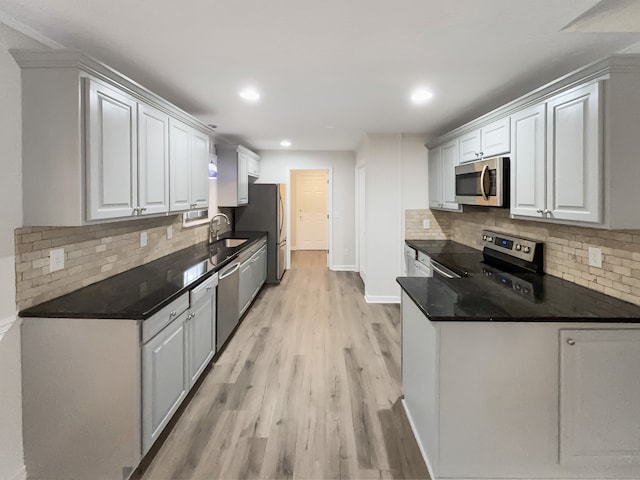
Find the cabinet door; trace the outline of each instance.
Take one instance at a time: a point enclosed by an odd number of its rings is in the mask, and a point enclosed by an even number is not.
[[[262,286],[266,282],[267,274],[267,249],[266,245],[261,249],[261,253],[259,262],[260,280],[259,285]]]
[[[546,108],[545,104],[530,107],[515,114],[511,117],[512,147],[510,167],[511,183],[510,202],[512,215],[543,217],[541,212],[545,207],[546,186],[545,179],[546,158],[545,141],[545,124]]]
[[[260,163],[259,158],[251,157],[250,157],[248,161],[248,175],[252,177],[258,178],[260,174]]]
[[[170,169],[170,211],[174,212],[186,210],[190,209],[191,201],[190,187],[191,179],[190,128],[186,125],[174,119],[170,119],[170,155],[169,159]]]
[[[601,222],[601,174],[599,100],[599,83],[594,83],[551,99],[547,104],[548,127],[547,132],[547,207],[550,211],[549,218],[587,222]]]
[[[240,265],[239,280],[239,306],[240,314],[242,315],[246,309],[252,298],[253,289],[252,268],[252,263],[251,259],[247,259]]]
[[[214,314],[213,295],[210,293],[202,298],[191,308],[188,323],[189,365],[189,384],[193,385],[197,380],[213,356],[214,348]]]
[[[193,208],[207,208],[209,203],[209,184],[208,175],[209,153],[209,137],[205,134],[196,131],[192,131],[191,136],[191,169],[190,174],[191,178],[190,203]]]
[[[428,157],[428,170],[429,192],[429,208],[442,208],[442,147],[437,147],[429,150]]]
[[[240,151],[238,154],[238,205],[246,205],[248,202],[248,156]]]
[[[483,154],[483,157],[490,157],[499,155],[509,153],[511,148],[510,125],[510,118],[506,117],[490,124],[481,129],[481,150]]]
[[[447,143],[442,146],[442,200],[443,208],[454,210],[459,210],[459,206],[455,198],[455,168],[459,163],[459,144],[458,139],[456,139]]]
[[[143,400],[142,410],[143,422],[143,454],[146,453],[178,408],[187,393],[189,384],[187,374],[185,349],[186,343],[185,320],[188,313],[185,312],[142,347],[143,390],[142,394]]]
[[[623,330],[565,330],[560,332],[560,464],[571,466],[625,466],[640,465],[640,349],[640,329]]]
[[[91,80],[87,80],[88,86],[86,148],[86,175],[87,197],[86,215],[88,221],[131,216],[137,206],[137,151],[136,112],[137,102],[132,98],[114,89]]]
[[[138,204],[141,209],[141,214],[153,214],[169,212],[169,116],[152,107],[144,104],[138,104],[138,143],[139,147],[138,168]]]
[[[479,160],[481,155],[481,132],[479,129],[467,133],[460,137],[460,162],[462,163],[472,161]]]

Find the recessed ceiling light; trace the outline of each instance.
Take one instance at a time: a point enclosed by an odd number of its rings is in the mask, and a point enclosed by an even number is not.
[[[239,92],[239,96],[244,99],[248,101],[256,101],[260,99],[260,95],[258,91],[253,87],[247,87]]]
[[[433,94],[428,90],[424,88],[418,88],[413,91],[411,95],[411,101],[416,104],[421,104],[425,103],[433,97]]]
[[[292,142],[286,139],[285,139],[280,142],[280,144],[281,146],[286,147],[290,147]]]

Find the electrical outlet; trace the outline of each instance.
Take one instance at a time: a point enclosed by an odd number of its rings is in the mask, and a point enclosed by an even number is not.
[[[588,249],[589,265],[598,268],[602,268],[602,252],[600,248],[594,247],[589,247]]]
[[[147,239],[148,241],[147,232],[145,231],[140,233],[140,247],[146,247],[147,245]]]
[[[58,249],[50,250],[50,256],[49,254],[50,261],[49,272],[53,272],[64,269],[65,260],[64,255],[64,248],[60,248]]]
[[[424,219],[423,222],[423,228],[426,229],[430,229],[430,220],[428,219]]]
[[[167,240],[173,239],[172,238],[172,226],[170,225],[171,226],[167,226],[166,231],[166,236]]]

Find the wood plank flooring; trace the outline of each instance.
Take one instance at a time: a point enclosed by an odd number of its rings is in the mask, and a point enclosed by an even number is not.
[[[337,479],[428,478],[428,474],[400,404],[400,310],[398,305],[369,305],[364,301],[361,281],[357,273],[329,271],[326,267],[326,252],[306,251],[293,253],[292,266],[279,286],[265,286],[236,333],[204,380],[152,461],[141,475],[142,480],[223,479]]]

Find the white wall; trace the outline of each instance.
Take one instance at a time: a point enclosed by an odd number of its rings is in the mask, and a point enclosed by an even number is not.
[[[0,479],[14,480],[25,477],[22,432],[20,330],[16,318],[15,285],[14,229],[22,225],[21,100],[21,71],[7,50],[11,48],[43,48],[42,45],[0,23],[0,143],[2,150],[2,175],[0,179],[0,281],[0,293]]]
[[[404,210],[408,208],[424,208],[428,205],[427,180],[427,152],[424,146],[425,137],[421,135],[387,134],[369,134],[357,152],[358,165],[363,164],[365,169],[365,191],[366,203],[364,216],[366,225],[365,260],[365,294],[367,302],[382,303],[400,302],[400,288],[395,279],[403,273]]]
[[[340,270],[355,270],[355,197],[354,193],[355,171],[355,152],[347,151],[261,151],[261,172],[257,183],[282,183],[289,184],[289,170],[320,169],[332,168],[333,174],[333,199],[331,216],[333,220],[333,242],[329,247],[332,252],[333,263],[332,268]]]

